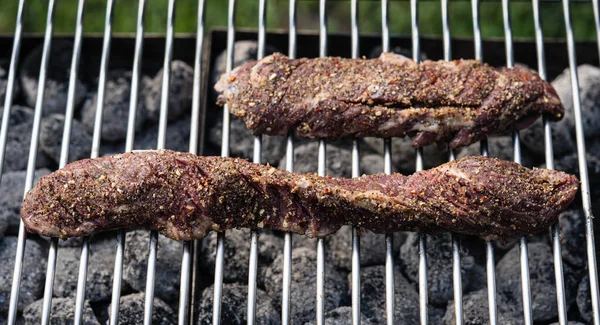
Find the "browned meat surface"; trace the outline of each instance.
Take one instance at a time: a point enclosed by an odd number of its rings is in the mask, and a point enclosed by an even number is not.
[[[515,163],[482,157],[468,157],[408,176],[398,174],[365,176],[351,179],[320,177],[313,174],[297,174],[239,159],[198,156],[170,151],[146,151],[78,161],[42,178],[26,196],[22,206],[21,217],[29,231],[49,236],[68,237],[89,235],[97,232],[121,228],[152,228],[173,239],[187,240],[204,237],[210,230],[221,231],[236,227],[261,228],[289,231],[313,237],[331,234],[347,223],[377,233],[406,230],[427,232],[445,230],[493,239],[513,237],[542,231],[557,220],[558,215],[574,199],[578,186],[578,179],[562,172],[543,169],[529,169]]]
[[[392,137],[414,136],[412,145],[419,147],[435,142],[448,141],[452,148],[468,145],[484,138],[490,134],[521,129],[528,126],[544,112],[554,120],[563,118],[564,109],[553,87],[530,70],[521,67],[497,69],[473,60],[441,61],[426,61],[418,64],[399,55],[386,53],[377,59],[349,59],[334,57],[311,59],[292,59],[277,53],[258,61],[250,62],[221,77],[214,89],[222,93],[218,102],[228,104],[231,112],[245,121],[247,127],[257,134],[282,135],[297,129],[298,136],[316,138],[330,138],[355,136]]]

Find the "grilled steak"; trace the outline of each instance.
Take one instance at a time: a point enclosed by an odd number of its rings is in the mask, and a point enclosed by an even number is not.
[[[542,169],[529,169],[515,163],[481,157],[467,157],[408,177],[399,174],[362,176],[354,179],[322,177],[311,174],[297,174],[239,159],[200,156],[164,150],[140,152],[78,161],[42,178],[26,196],[21,209],[21,216],[28,230],[42,235],[64,237],[82,236],[118,228],[143,227],[156,229],[169,238],[187,240],[204,237],[210,230],[221,231],[236,227],[261,228],[289,231],[313,237],[331,234],[347,223],[378,233],[406,230],[427,232],[444,230],[490,238],[504,238],[540,232],[557,220],[558,215],[574,199],[578,186],[578,179],[562,172]]]
[[[378,59],[349,59],[334,57],[311,59],[292,59],[277,53],[258,61],[250,62],[221,77],[214,89],[222,93],[219,104],[227,103],[231,112],[245,121],[247,127],[256,134],[283,135],[295,129],[300,137],[329,138],[356,136],[391,137],[413,136],[413,146],[420,147],[433,142],[448,141],[451,148],[468,145],[495,133],[521,129],[528,126],[544,112],[555,121],[563,117],[564,109],[554,89],[533,72],[521,67],[496,69],[478,61],[467,60],[451,61],[427,61],[418,64],[397,54],[385,53]]]

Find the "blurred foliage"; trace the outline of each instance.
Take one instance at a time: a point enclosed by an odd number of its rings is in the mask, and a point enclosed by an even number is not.
[[[531,2],[513,1],[511,5],[511,15],[514,38],[534,38],[533,14]],[[572,2],[573,25],[576,39],[595,39],[594,19],[591,2]],[[451,1],[450,6],[450,16],[451,34],[456,37],[468,37],[472,35],[471,1]],[[499,1],[487,1],[481,3],[480,15],[483,37],[503,37],[502,9]],[[541,3],[542,20],[545,37],[555,38],[564,37],[564,19],[561,2],[555,1]],[[441,10],[439,1],[420,1],[419,6],[419,24],[422,35],[440,35],[442,30],[441,21]],[[114,12],[114,33],[134,33],[135,29],[138,0],[116,0]],[[373,0],[360,0],[359,5],[359,28],[362,33],[378,33],[381,28],[380,2]],[[349,31],[350,15],[350,5],[348,0],[329,0],[328,5],[328,24],[330,32],[345,32]],[[389,26],[392,34],[410,34],[410,9],[408,1],[390,0],[389,11]],[[178,0],[176,7],[176,33],[194,33],[196,28],[198,0]],[[56,9],[54,21],[56,33],[72,33],[74,29],[78,0],[56,0]],[[25,32],[43,32],[47,15],[48,0],[28,0],[25,7]],[[146,31],[152,33],[163,33],[165,28],[168,0],[148,0],[145,19]],[[106,0],[87,0],[85,14],[85,32],[102,33],[104,26]],[[318,0],[299,0],[297,4],[297,27],[302,30],[315,30],[318,26]],[[286,29],[288,24],[288,1],[278,0],[267,1],[267,25],[269,29]],[[257,28],[258,0],[238,0],[236,10],[236,26]],[[228,0],[207,0],[206,17],[207,29],[226,26]],[[13,33],[17,9],[19,0],[0,0],[0,33]]]

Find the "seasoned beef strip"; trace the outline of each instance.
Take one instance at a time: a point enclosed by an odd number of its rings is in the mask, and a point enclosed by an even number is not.
[[[214,88],[220,92],[219,104],[227,103],[231,113],[244,120],[248,129],[256,134],[283,135],[295,129],[300,137],[318,138],[357,137],[394,137],[413,136],[413,146],[420,147],[434,142],[447,141],[452,148],[469,145],[492,134],[525,128],[545,112],[553,120],[561,119],[565,111],[553,87],[530,70],[520,67],[497,69],[473,60],[441,61],[426,61],[418,64],[397,54],[385,53],[376,59],[349,59],[336,57],[291,59],[277,52],[258,61],[249,62],[222,76]]]
[[[409,176],[399,174],[364,176],[350,179],[291,173],[240,159],[196,156],[192,154],[164,150],[139,152],[76,161],[53,173],[42,177],[38,184],[27,193],[21,209],[21,216],[28,231],[48,236],[67,237],[85,236],[98,232],[121,228],[151,228],[172,239],[187,240],[205,237],[209,231],[224,231],[231,228],[272,229],[319,237],[333,233],[347,223],[378,234],[403,230],[433,232],[444,230],[492,239],[500,239],[536,233],[547,229],[574,198],[578,187],[578,178],[562,172],[543,169],[529,169],[516,163],[482,157],[467,157]]]

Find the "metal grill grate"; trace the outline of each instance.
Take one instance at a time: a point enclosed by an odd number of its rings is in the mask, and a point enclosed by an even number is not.
[[[586,220],[586,246],[594,324],[600,324],[598,283],[591,208],[577,74],[577,62],[571,22],[569,0],[562,0],[565,21],[572,89],[576,131],[582,202]],[[202,57],[206,0],[198,0],[197,37],[194,60],[194,80],[189,152],[196,154],[199,143]],[[79,0],[62,144],[59,167],[63,167],[67,162],[76,85],[83,32],[83,14],[86,0]],[[0,175],[3,167],[16,72],[22,40],[23,14],[26,0],[20,0],[17,15],[0,136]],[[146,0],[139,0],[128,126],[125,151],[133,150],[136,110],[139,95]],[[198,241],[184,243],[183,248],[178,317],[180,325],[189,323],[193,310],[196,256]],[[173,49],[175,0],[169,0],[159,125],[157,149],[165,148],[171,63]],[[567,320],[560,237],[558,224],[551,228],[554,258],[559,324],[566,325]],[[22,275],[26,233],[21,222],[19,233],[8,318],[8,324],[14,324],[17,316],[17,304]],[[45,89],[41,86],[37,95],[24,192],[32,188]],[[360,239],[355,227],[352,231],[352,324],[360,324]],[[259,233],[251,231],[247,315],[249,325],[254,323],[255,317]],[[109,324],[117,324],[122,278],[125,237],[122,231],[118,234]],[[283,324],[289,324],[291,319],[290,304],[292,257],[292,235],[287,233],[284,242],[283,288],[281,316]],[[151,231],[145,298],[144,323],[151,324],[156,268],[157,244],[158,233]],[[213,324],[220,324],[223,276],[225,232],[217,236],[214,288]],[[111,39],[114,0],[107,0],[105,26],[97,98],[104,98]],[[426,246],[425,235],[419,235],[419,292],[421,324],[428,324],[428,300]],[[53,238],[50,244],[43,303],[42,324],[49,324],[58,245],[58,238]],[[386,307],[387,324],[394,324],[394,291],[392,235],[385,235]],[[519,241],[523,300],[524,324],[532,324],[532,312],[527,247],[527,241],[524,237]],[[316,314],[317,324],[323,324],[325,304],[325,248],[323,239],[317,241],[317,263]],[[452,235],[454,302],[456,323],[463,324],[460,247],[457,237]],[[487,240],[485,245],[490,324],[497,324],[496,282],[493,244]],[[79,325],[82,319],[89,251],[89,237],[82,242],[74,320]],[[38,86],[45,85],[53,33],[53,23],[55,0],[49,0]],[[542,78],[546,79],[543,33],[540,16],[540,0],[532,0],[536,38],[538,71]],[[501,0],[505,37],[506,65],[512,67],[514,63],[509,0]],[[235,35],[235,0],[230,0],[228,10],[227,47],[227,71],[232,70]],[[420,57],[418,11],[418,0],[410,0],[413,60],[418,61]],[[327,0],[320,0],[319,25],[319,56],[327,56]],[[351,57],[355,58],[359,56],[358,0],[351,0]],[[475,59],[482,59],[482,41],[479,20],[479,0],[472,0],[472,11]],[[448,0],[441,0],[443,27],[443,51],[445,60],[451,60]],[[289,57],[296,57],[296,0],[289,0]],[[91,157],[98,157],[104,100],[97,100]],[[259,0],[258,59],[265,55],[266,0]],[[546,164],[548,168],[554,168],[550,122],[544,116],[544,139]],[[388,0],[381,0],[382,28],[382,49],[389,52]],[[229,156],[230,116],[226,107],[223,117],[222,156]],[[384,144],[384,173],[392,173],[391,139],[385,139]],[[325,140],[319,140],[318,175],[325,175],[326,158]],[[294,140],[291,134],[287,137],[286,169],[293,172]],[[352,177],[359,176],[359,152],[358,141],[354,139],[352,151]],[[513,134],[514,160],[519,163],[521,159],[519,133]],[[254,140],[254,162],[261,163],[261,136]],[[600,37],[600,16],[597,0],[592,0],[597,29]],[[423,170],[422,150],[416,150],[416,170]],[[487,142],[481,141],[481,153],[487,156]],[[454,159],[454,153],[450,151],[449,160]]]

